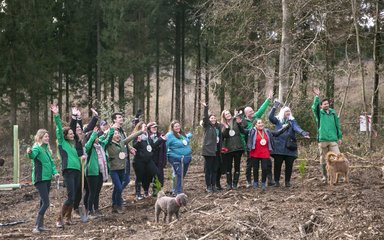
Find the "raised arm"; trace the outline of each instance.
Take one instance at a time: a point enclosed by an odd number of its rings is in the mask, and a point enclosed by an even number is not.
[[[93,130],[93,131],[89,139],[86,143],[84,147],[85,147],[85,150],[88,155],[91,149],[96,138],[97,138],[98,133],[98,129],[96,126]]]
[[[136,132],[134,133],[133,133],[127,137],[123,140],[124,144],[127,144],[135,139],[142,134],[143,134],[143,131],[141,130]]]
[[[62,124],[59,113],[59,109],[57,105],[51,105],[51,111],[52,111],[54,115],[54,119],[56,126],[56,135],[59,146],[60,145],[62,144],[64,140],[64,136],[62,128]]]
[[[204,108],[203,123],[203,127],[205,127],[209,126],[210,122],[209,122],[208,107],[206,103],[201,102],[201,104],[202,104]]]
[[[86,133],[90,131],[96,126],[98,119],[98,113],[95,109],[91,108],[92,113],[93,111],[93,116],[91,120],[87,126],[88,127],[84,128],[83,132]]]
[[[274,104],[270,112],[269,111],[269,115],[268,117],[270,122],[275,125],[278,124],[279,121],[278,120],[275,115],[276,110],[280,103],[277,99],[276,101],[275,99]]]
[[[253,120],[256,118],[261,118],[264,113],[269,105],[273,96],[273,93],[274,92],[270,91],[266,100],[265,101],[257,111],[254,115]]]

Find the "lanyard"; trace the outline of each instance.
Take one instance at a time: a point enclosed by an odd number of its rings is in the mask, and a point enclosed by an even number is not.
[[[261,134],[260,131],[257,129],[258,134],[260,135],[263,140],[264,138],[264,129],[263,129]]]

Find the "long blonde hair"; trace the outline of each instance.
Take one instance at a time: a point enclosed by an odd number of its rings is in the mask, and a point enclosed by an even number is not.
[[[45,129],[39,129],[34,137],[35,144],[38,144],[40,147],[43,143],[43,141],[42,140],[45,134],[49,134],[49,132]],[[51,154],[52,154],[52,151],[49,144],[48,143],[47,147]]]
[[[228,112],[230,113],[230,111],[226,109],[224,109],[221,114],[221,123],[227,125],[230,123],[228,121],[225,117],[225,113]]]

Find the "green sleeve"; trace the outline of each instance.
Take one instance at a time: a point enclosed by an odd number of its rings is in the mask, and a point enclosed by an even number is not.
[[[58,172],[56,168],[55,162],[54,161],[51,155],[52,154],[49,154],[52,167],[52,171],[53,175],[57,174]]]
[[[110,128],[108,132],[107,136],[105,136],[103,135],[99,137],[99,142],[101,146],[102,144],[102,146],[105,150],[105,147],[111,137],[114,133],[115,129],[114,131],[114,128]]]
[[[336,115],[335,117],[336,127],[338,129],[337,134],[338,132],[338,139],[341,140],[342,138],[342,133],[340,125],[339,119]]]
[[[252,118],[252,122],[257,118],[261,118],[264,113],[267,109],[271,101],[268,97],[265,101],[257,111],[254,115],[253,120]]]
[[[315,95],[313,103],[311,108],[314,115],[316,119],[317,122],[318,114],[318,110],[320,102],[319,98],[320,97],[316,96]]]
[[[85,147],[86,153],[88,153],[92,147],[92,146],[94,142],[97,137],[98,132],[97,134],[97,132],[92,132],[92,134],[87,142],[84,147]]]
[[[55,114],[54,119],[56,126],[56,135],[58,142],[59,145],[63,145],[62,144],[64,140],[64,136],[62,128],[62,123],[60,117],[60,115],[56,115]]]
[[[28,157],[31,159],[37,158],[36,157],[40,152],[40,148],[36,143],[32,148],[32,152],[28,154]]]

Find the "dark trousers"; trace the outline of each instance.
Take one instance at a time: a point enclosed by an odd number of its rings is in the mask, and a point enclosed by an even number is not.
[[[136,176],[136,179],[137,183],[142,183],[143,188],[145,192],[148,192],[149,188],[149,186],[153,178],[156,174],[158,170],[153,160],[151,159],[136,159],[134,164],[134,168]]]
[[[218,156],[204,156],[205,160],[204,166],[205,178],[206,184],[208,188],[212,186],[212,187],[215,186],[217,177],[217,172],[219,165],[219,161],[217,157]]]
[[[81,183],[81,172],[78,170],[70,169],[66,169],[65,171],[64,169],[63,175],[65,183],[67,190],[67,199],[64,203],[65,205],[70,206],[72,207],[74,204],[77,191]]]
[[[49,201],[49,195],[51,183],[50,179],[45,181],[40,181],[35,183],[35,186],[39,194],[40,198],[40,208],[38,214],[43,216],[48,208],[50,204]]]
[[[157,173],[156,176],[158,177],[159,183],[160,181],[162,188],[164,185],[164,169],[161,165],[160,167],[160,164],[155,164],[157,169]]]
[[[251,181],[251,174],[253,166],[253,161],[249,156],[249,152],[247,153],[246,168],[246,179],[249,184]]]
[[[232,169],[234,165],[234,168],[235,172],[240,172],[240,164],[241,158],[243,151],[234,151],[236,152],[232,152],[224,154],[223,155],[223,161],[225,162],[226,168],[226,172],[232,173]]]
[[[84,197],[88,199],[88,203],[87,210],[93,212],[91,211],[95,211],[99,209],[99,199],[100,193],[103,183],[103,177],[101,173],[100,172],[98,176],[87,176],[87,180],[89,192],[88,197],[87,195]]]
[[[75,200],[73,208],[76,209],[78,209],[79,206],[81,201],[82,196],[81,181],[80,183],[76,193]],[[84,190],[83,188],[85,195],[89,195],[88,185],[86,177],[84,177]],[[84,206],[88,206],[88,198],[85,198],[84,196],[83,201]]]
[[[123,169],[119,170],[112,170],[111,169],[110,174],[114,188],[112,194],[112,205],[115,206],[122,206],[123,202],[122,197],[123,186],[123,182],[125,178],[125,170]]]
[[[273,155],[274,161],[274,179],[277,183],[280,179],[280,177],[282,165],[285,160],[285,182],[290,182],[291,176],[292,174],[293,164],[296,157],[283,155]]]
[[[257,182],[258,182],[259,178],[259,169],[260,163],[261,161],[262,175],[262,183],[265,183],[267,178],[267,176],[271,174],[272,164],[271,159],[269,158],[250,158],[251,165],[253,169],[253,173],[254,181]]]

